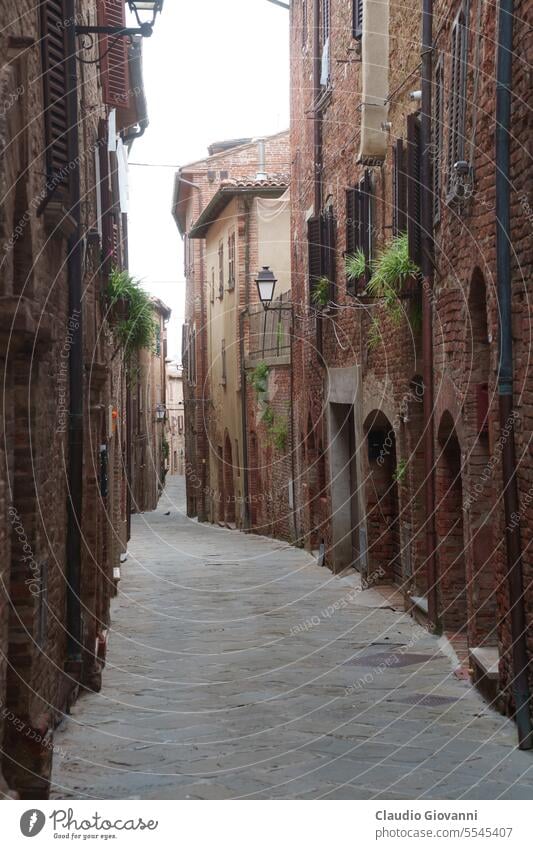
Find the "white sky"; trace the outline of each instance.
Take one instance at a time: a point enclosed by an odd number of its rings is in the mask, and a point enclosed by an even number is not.
[[[144,137],[133,144],[129,163],[182,165],[205,156],[210,142],[227,138],[267,135],[286,129],[289,124],[289,99],[288,12],[264,0],[166,0],[152,37],[144,40],[144,76],[150,123]],[[129,259],[131,273],[142,278],[147,289],[160,298],[173,310],[169,324],[168,354],[175,357],[180,350],[184,295],[182,243],[170,211],[174,172],[172,168],[130,166]]]

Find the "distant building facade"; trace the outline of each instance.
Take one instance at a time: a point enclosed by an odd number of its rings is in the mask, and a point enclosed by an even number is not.
[[[168,446],[166,464],[169,475],[185,475],[185,436],[183,382],[183,369],[180,363],[168,360],[166,364],[166,417],[165,438]]]

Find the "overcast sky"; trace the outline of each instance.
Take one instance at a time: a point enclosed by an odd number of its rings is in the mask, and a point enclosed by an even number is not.
[[[160,165],[182,165],[206,155],[208,145],[216,140],[235,137],[251,137],[275,133],[288,127],[289,107],[288,12],[264,0],[166,0],[152,37],[144,40],[144,75],[150,121],[145,137],[134,143],[131,153],[129,235],[130,271],[143,279],[147,289],[160,298],[173,310],[169,329],[168,356],[176,356],[181,345],[184,293],[182,243],[170,212],[174,170]],[[147,163],[150,167],[138,167],[132,163]]]

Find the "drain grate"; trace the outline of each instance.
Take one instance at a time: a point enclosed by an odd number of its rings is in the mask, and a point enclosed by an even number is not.
[[[396,698],[393,701],[400,703],[418,705],[429,707],[435,707],[453,704],[460,700],[456,697],[440,696],[416,693],[412,695]]]

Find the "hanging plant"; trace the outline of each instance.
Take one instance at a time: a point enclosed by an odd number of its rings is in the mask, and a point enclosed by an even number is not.
[[[345,258],[345,271],[347,280],[351,283],[356,284],[360,282],[360,280],[366,276],[367,266],[365,255],[363,251],[359,249],[353,254],[347,255]]]
[[[261,360],[250,373],[248,377],[249,382],[258,396],[262,395],[267,391],[269,368],[265,362]]]
[[[409,258],[408,239],[406,232],[393,238],[391,242],[382,249],[372,264],[372,275],[366,286],[366,293],[375,297],[389,299],[396,298],[401,292],[402,285],[411,278],[417,278],[420,274],[420,268]]]
[[[329,280],[325,275],[317,279],[313,285],[311,299],[314,306],[319,307],[327,306],[330,299],[330,291],[331,285]]]
[[[132,352],[143,349],[154,350],[158,325],[156,321],[153,304],[149,295],[140,285],[140,281],[130,276],[128,272],[113,269],[108,280],[107,295],[111,312],[117,319],[115,326],[115,333],[118,339],[119,347],[123,348],[125,357],[129,358]]]
[[[400,459],[393,474],[393,480],[398,484],[402,484],[406,478],[407,474],[408,461],[405,459]]]
[[[271,438],[274,445],[279,451],[284,451],[286,447],[288,438],[288,423],[286,419],[282,418],[277,418],[270,429]]]

